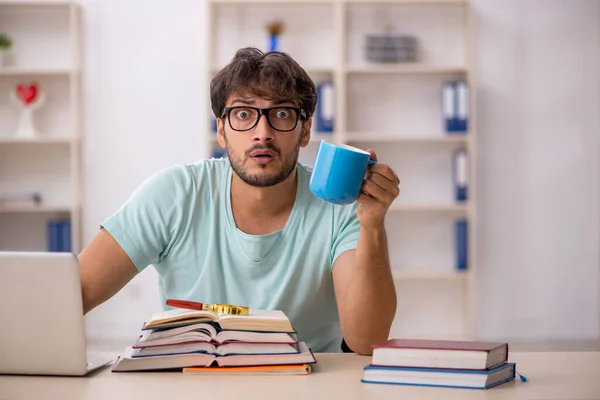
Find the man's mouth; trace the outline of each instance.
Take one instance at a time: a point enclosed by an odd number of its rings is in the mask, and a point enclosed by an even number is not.
[[[275,159],[275,154],[273,151],[269,150],[255,150],[250,153],[250,158],[252,159],[259,164],[260,164],[264,165],[269,163]]]

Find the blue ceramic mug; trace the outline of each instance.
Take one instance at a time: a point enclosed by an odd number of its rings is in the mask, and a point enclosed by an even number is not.
[[[316,197],[328,202],[342,205],[345,204],[350,204],[357,200],[360,193],[368,166],[377,162],[370,160],[370,154],[366,151],[350,146],[332,143],[321,139],[316,157],[309,185],[310,190]]]

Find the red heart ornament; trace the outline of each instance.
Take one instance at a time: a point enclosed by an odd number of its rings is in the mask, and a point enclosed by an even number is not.
[[[34,101],[37,96],[38,88],[37,84],[33,83],[29,85],[19,84],[17,87],[17,93],[22,102],[26,105],[28,105]]]

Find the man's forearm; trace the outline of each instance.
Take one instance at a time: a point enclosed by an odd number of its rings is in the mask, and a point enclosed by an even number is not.
[[[363,354],[371,354],[371,345],[376,342],[386,340],[395,315],[397,302],[395,287],[390,268],[385,228],[381,226],[380,228],[365,228],[361,227],[359,239],[355,255],[355,267],[345,301],[346,309],[342,318],[341,324],[345,339],[348,345],[353,351]]]

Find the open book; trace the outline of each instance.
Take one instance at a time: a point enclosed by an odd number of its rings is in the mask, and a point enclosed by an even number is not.
[[[175,328],[155,331],[151,330],[146,330],[134,345],[133,348],[142,347],[160,346],[196,342],[209,342],[215,344],[221,344],[233,342],[258,343],[282,343],[293,344],[297,343],[297,339],[296,335],[282,332],[263,332],[241,331],[220,331],[210,323],[196,323],[198,324],[186,325]]]
[[[127,347],[122,355],[118,357],[112,368],[112,372],[120,372],[143,371],[181,369],[188,367],[208,367],[214,364],[220,367],[239,366],[274,365],[311,364],[316,363],[313,353],[304,342],[299,342],[298,347],[298,353],[290,354],[246,355],[216,356],[212,354],[202,353],[191,353],[171,355],[161,355],[149,357],[134,357],[135,351],[132,347]]]
[[[212,311],[202,310],[192,310],[181,308],[175,308],[170,310],[165,311],[154,314],[143,326],[143,330],[152,329],[156,330],[164,328],[169,328],[205,322],[211,322],[217,324],[222,330],[233,330],[294,333],[294,330],[287,316],[281,310],[264,310],[250,309],[249,315],[240,315],[220,314]]]
[[[181,344],[145,347],[134,347],[134,351],[131,357],[138,357],[175,354],[196,353],[206,353],[221,356],[225,356],[245,354],[245,355],[258,354],[292,354],[299,352],[294,344],[277,343],[273,344],[265,343],[258,344],[248,343],[231,343],[219,345],[215,345],[207,342],[194,342]]]

